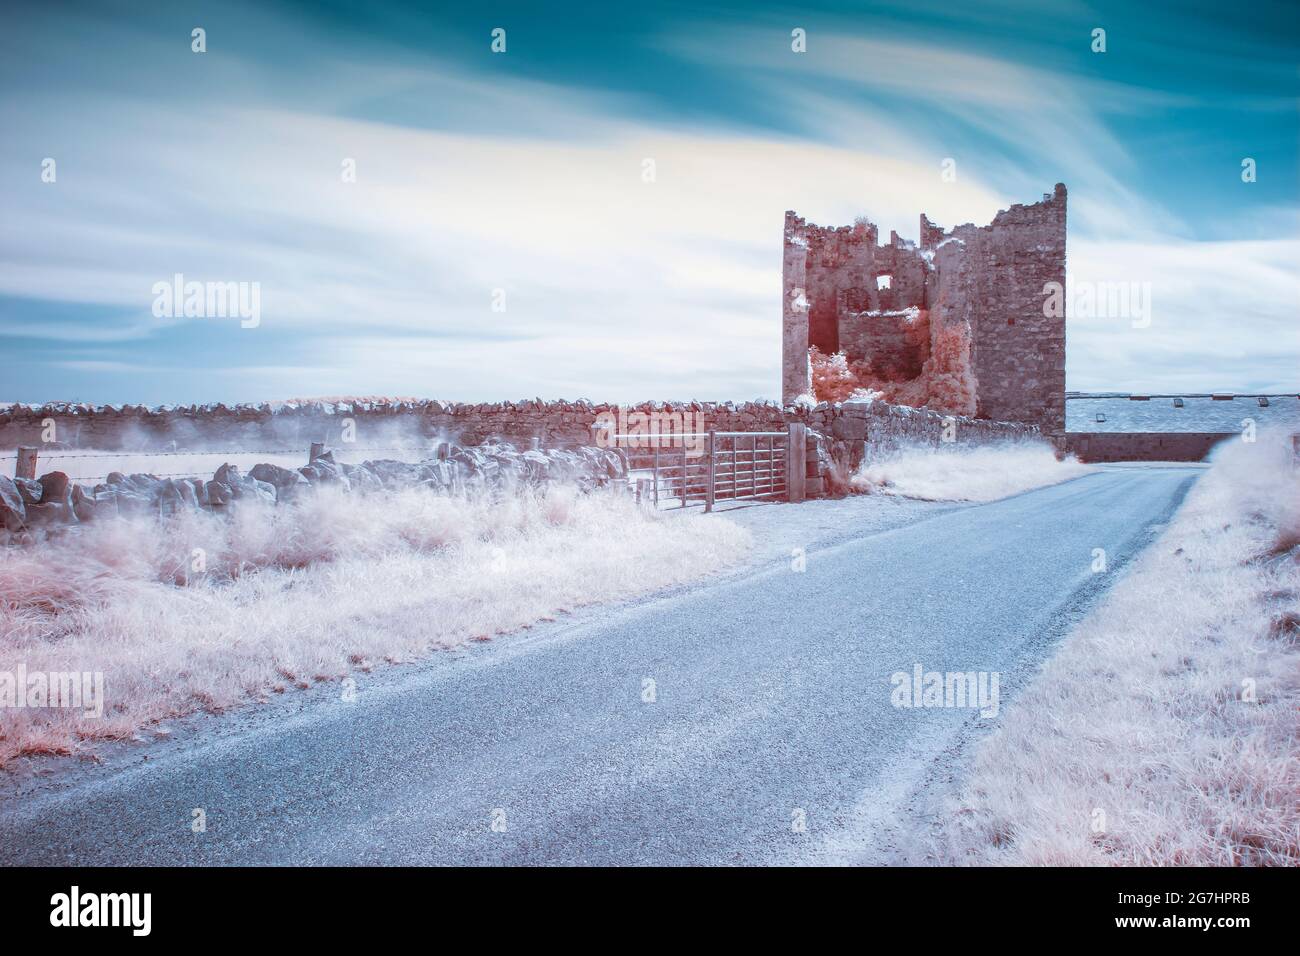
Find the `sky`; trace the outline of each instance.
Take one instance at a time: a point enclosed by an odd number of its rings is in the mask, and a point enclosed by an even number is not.
[[[821,224],[850,224],[860,215],[915,241],[921,211],[943,226],[987,222],[1010,203],[1036,201],[1058,181],[1069,186],[1067,267],[1072,283],[1149,283],[1150,317],[1069,315],[1066,383],[1069,390],[1293,392],[1300,388],[1300,7],[1294,4],[958,3],[477,3],[470,8],[386,3],[133,3],[31,4],[7,12],[0,53],[0,400],[162,404],[340,395],[403,395],[463,401],[575,398],[609,401],[780,398],[781,233],[787,208]],[[258,317],[159,315],[158,285],[185,282],[257,284]],[[792,30],[805,30],[806,51],[793,51]],[[495,29],[504,30],[505,52],[492,51]]]

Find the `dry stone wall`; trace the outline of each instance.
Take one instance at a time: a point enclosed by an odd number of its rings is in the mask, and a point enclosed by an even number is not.
[[[809,429],[805,454],[808,497],[844,492],[849,475],[865,460],[874,460],[905,447],[939,447],[950,443],[958,446],[1033,439],[1042,436],[1037,425],[1013,422],[1000,422],[961,416],[950,416],[929,410],[865,400],[800,407],[791,410],[792,420],[802,421]]]
[[[1150,461],[1203,461],[1214,446],[1225,440],[1240,438],[1240,433],[1204,433],[1182,432],[1157,433],[1143,432],[1110,432],[1082,433],[1070,432],[1057,437],[1056,444],[1061,451],[1074,454],[1081,460],[1087,462]]]
[[[582,401],[562,402],[446,403],[434,400],[415,402],[300,402],[147,408],[143,406],[91,406],[82,404],[18,405],[0,407],[0,450],[23,446],[135,451],[216,451],[303,450],[316,441],[337,445],[348,428],[359,445],[388,441],[450,440],[466,446],[499,440],[527,448],[535,437],[543,447],[572,447],[592,444],[593,426],[603,414],[640,412],[682,417],[701,426],[701,430],[767,430],[784,427],[784,413],[776,403],[645,403],[625,408]],[[52,422],[53,441],[45,440]]]
[[[809,498],[841,490],[837,472],[857,467],[864,457],[886,453],[906,444],[940,445],[947,429],[958,443],[995,441],[1038,435],[1037,426],[952,416],[875,400],[783,408],[771,402],[727,403],[646,403],[630,407],[584,402],[521,402],[462,404],[433,401],[333,403],[321,402],[150,408],[58,404],[42,406],[13,405],[0,409],[0,450],[34,445],[39,451],[85,449],[108,451],[216,451],[221,452],[306,451],[313,441],[337,447],[345,428],[352,427],[360,447],[394,440],[434,451],[443,441],[470,448],[504,441],[526,450],[536,438],[541,449],[580,449],[594,443],[593,427],[604,417],[626,422],[635,414],[677,417],[688,431],[781,431],[794,422],[807,426],[806,471]],[[55,442],[42,441],[52,422]]]

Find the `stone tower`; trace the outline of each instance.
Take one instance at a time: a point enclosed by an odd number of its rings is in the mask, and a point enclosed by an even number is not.
[[[877,227],[863,220],[850,227],[819,227],[787,211],[784,236],[783,399],[786,403],[811,392],[809,346],[826,356],[842,352],[857,384],[889,400],[990,419],[1036,423],[1048,434],[1064,431],[1065,319],[1044,308],[1051,282],[1065,286],[1066,186],[1059,184],[1039,202],[1001,210],[987,226],[964,224],[946,232],[921,214],[919,246],[892,234],[888,243],[879,244]]]

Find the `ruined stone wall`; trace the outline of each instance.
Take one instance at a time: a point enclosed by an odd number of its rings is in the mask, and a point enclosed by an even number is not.
[[[785,238],[785,280],[787,304],[805,299],[808,343],[827,355],[844,348],[852,360],[863,360],[863,354],[853,350],[862,340],[855,327],[861,321],[845,317],[874,315],[924,307],[927,267],[916,247],[891,232],[890,245],[879,246],[876,225],[861,222],[849,227],[822,227],[807,223],[792,212],[787,212]],[[879,288],[879,276],[889,276],[888,288]]]
[[[1035,422],[1048,432],[1064,431],[1065,353],[1065,319],[1044,315],[1044,284],[1065,282],[1066,230],[1066,189],[1059,183],[1053,192],[1034,205],[1016,205],[997,214],[989,226],[961,225],[946,233],[937,231],[926,219],[922,222],[923,249],[934,251],[936,306],[940,324],[965,323],[971,331],[970,366],[976,382],[977,417]]]
[[[872,378],[883,381],[902,382],[921,376],[925,362],[930,358],[931,337],[928,311],[913,308],[901,311],[869,312],[844,312],[840,340],[841,347],[851,362],[859,362],[868,369]]]
[[[783,250],[782,387],[783,403],[787,405],[801,396],[810,394],[811,385],[808,358],[810,343],[806,287],[806,268],[808,243],[802,220],[792,212],[786,212]]]
[[[783,399],[788,403],[811,390],[806,356],[809,345],[826,354],[842,351],[863,388],[882,392],[888,400],[998,420],[1035,423],[1051,434],[1064,430],[1065,318],[1044,316],[1044,284],[1065,280],[1066,188],[1059,183],[1039,204],[1010,206],[982,228],[969,223],[945,232],[921,214],[919,247],[892,234],[888,245],[878,245],[877,227],[863,220],[851,227],[823,228],[787,211],[784,250]],[[889,276],[888,288],[880,288],[879,277]],[[925,326],[915,326],[915,316],[924,316]]]

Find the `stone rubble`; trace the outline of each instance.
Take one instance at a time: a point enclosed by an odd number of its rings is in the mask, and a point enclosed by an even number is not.
[[[115,472],[93,487],[77,483],[60,471],[49,472],[36,479],[0,477],[0,526],[10,536],[37,529],[66,527],[117,515],[166,515],[188,510],[217,511],[246,503],[272,505],[290,501],[317,488],[332,487],[359,494],[383,494],[417,486],[442,494],[480,493],[569,482],[586,491],[627,479],[626,455],[617,450],[592,447],[520,451],[507,442],[468,448],[445,442],[439,444],[435,457],[416,462],[381,459],[354,464],[338,462],[330,450],[297,470],[266,463],[257,464],[246,474],[233,464],[222,464],[209,480],[199,477],[179,478]]]

